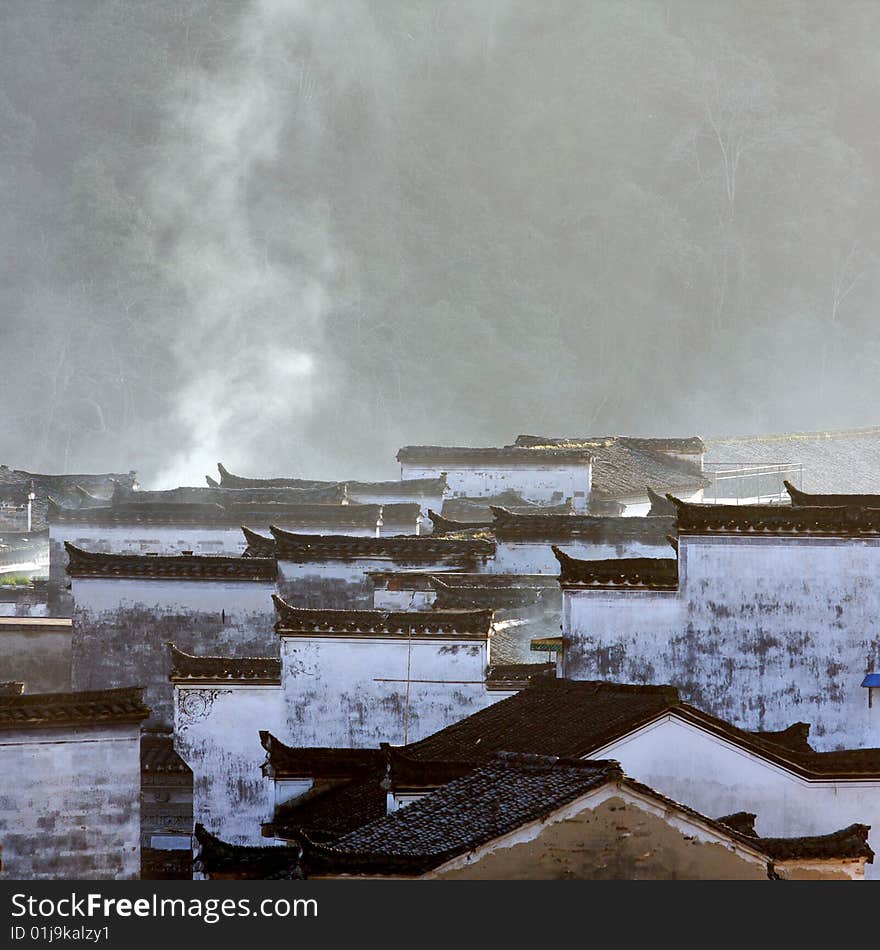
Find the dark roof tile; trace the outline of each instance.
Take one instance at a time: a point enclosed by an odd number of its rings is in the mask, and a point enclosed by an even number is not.
[[[538,756],[503,754],[490,763],[443,786],[402,809],[342,836],[332,844],[319,844],[302,835],[305,850],[303,861],[305,872],[409,874],[421,874],[460,854],[465,853],[539,818],[605,784],[623,777],[617,762],[564,761]]]
[[[560,584],[564,587],[579,587],[605,589],[633,588],[656,590],[676,590],[678,586],[678,567],[676,558],[618,558],[599,560],[585,560],[572,557],[554,545],[552,549],[560,564]]]
[[[407,747],[406,752],[412,758],[481,763],[497,751],[506,751],[572,757],[584,755],[611,739],[652,718],[678,702],[678,692],[674,687],[626,685],[602,682],[539,679],[529,687]]]
[[[429,536],[356,537],[337,535],[318,535],[296,534],[273,525],[269,527],[276,543],[276,555],[278,559],[304,562],[333,559],[388,558],[405,563],[434,562],[445,560],[468,562],[493,556],[495,551],[494,542],[469,538],[464,540]]]
[[[170,677],[172,681],[214,681],[241,680],[253,683],[262,683],[275,684],[280,683],[281,673],[281,663],[279,659],[270,657],[237,657],[195,656],[179,650],[173,643],[169,643],[171,658],[171,672]]]
[[[142,688],[125,688],[96,691],[0,696],[0,729],[40,728],[60,726],[75,726],[114,723],[138,723],[150,716],[150,710],[143,702]]]
[[[141,771],[153,774],[168,774],[191,775],[191,769],[174,748],[172,736],[142,735],[141,740]]]
[[[274,581],[277,576],[277,565],[273,559],[247,557],[185,555],[163,556],[87,552],[65,541],[68,558],[67,572],[71,577],[84,578],[100,577],[111,578],[176,578],[194,580]]]
[[[409,638],[413,636],[455,640],[466,639],[486,640],[491,634],[492,610],[388,611],[374,610],[318,609],[300,608],[289,605],[276,595],[272,596],[279,617],[274,629],[282,635],[324,636],[329,635]]]
[[[816,536],[851,537],[874,536],[880,534],[880,509],[852,507],[794,507],[786,505],[726,505],[686,503],[670,496],[677,506],[678,535],[737,535]]]

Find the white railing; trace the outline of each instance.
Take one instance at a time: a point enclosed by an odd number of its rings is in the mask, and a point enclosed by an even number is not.
[[[790,499],[783,482],[788,481],[800,490],[803,483],[803,463],[768,463],[704,462],[703,473],[710,483],[703,492],[703,502],[722,504],[788,504]]]

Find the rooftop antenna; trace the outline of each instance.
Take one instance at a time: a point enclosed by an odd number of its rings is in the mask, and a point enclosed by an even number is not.
[[[36,496],[35,494],[33,481],[31,482],[29,491],[27,497],[27,532],[31,534],[32,528],[32,506]]]

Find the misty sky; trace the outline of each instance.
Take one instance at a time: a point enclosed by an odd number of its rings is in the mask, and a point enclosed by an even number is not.
[[[5,0],[0,6],[0,325],[4,347],[0,460],[14,467],[50,471],[138,469],[145,487],[197,482],[221,460],[234,472],[332,478],[396,476],[395,449],[406,443],[504,444],[519,434],[715,435],[876,424],[880,346],[875,311],[880,285],[880,127],[874,118],[880,91],[880,3],[656,0],[429,0]]]

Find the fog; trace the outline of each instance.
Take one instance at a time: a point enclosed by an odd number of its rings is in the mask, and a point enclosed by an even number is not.
[[[200,482],[220,459],[234,472],[327,478],[395,477],[395,449],[406,443],[505,444],[521,432],[561,435],[719,435],[876,424],[880,355],[874,308],[880,288],[880,129],[874,117],[880,88],[880,4],[795,2],[443,0],[81,0],[6,0],[0,7],[0,319],[3,344],[1,462],[39,471],[138,470],[145,487]]]

